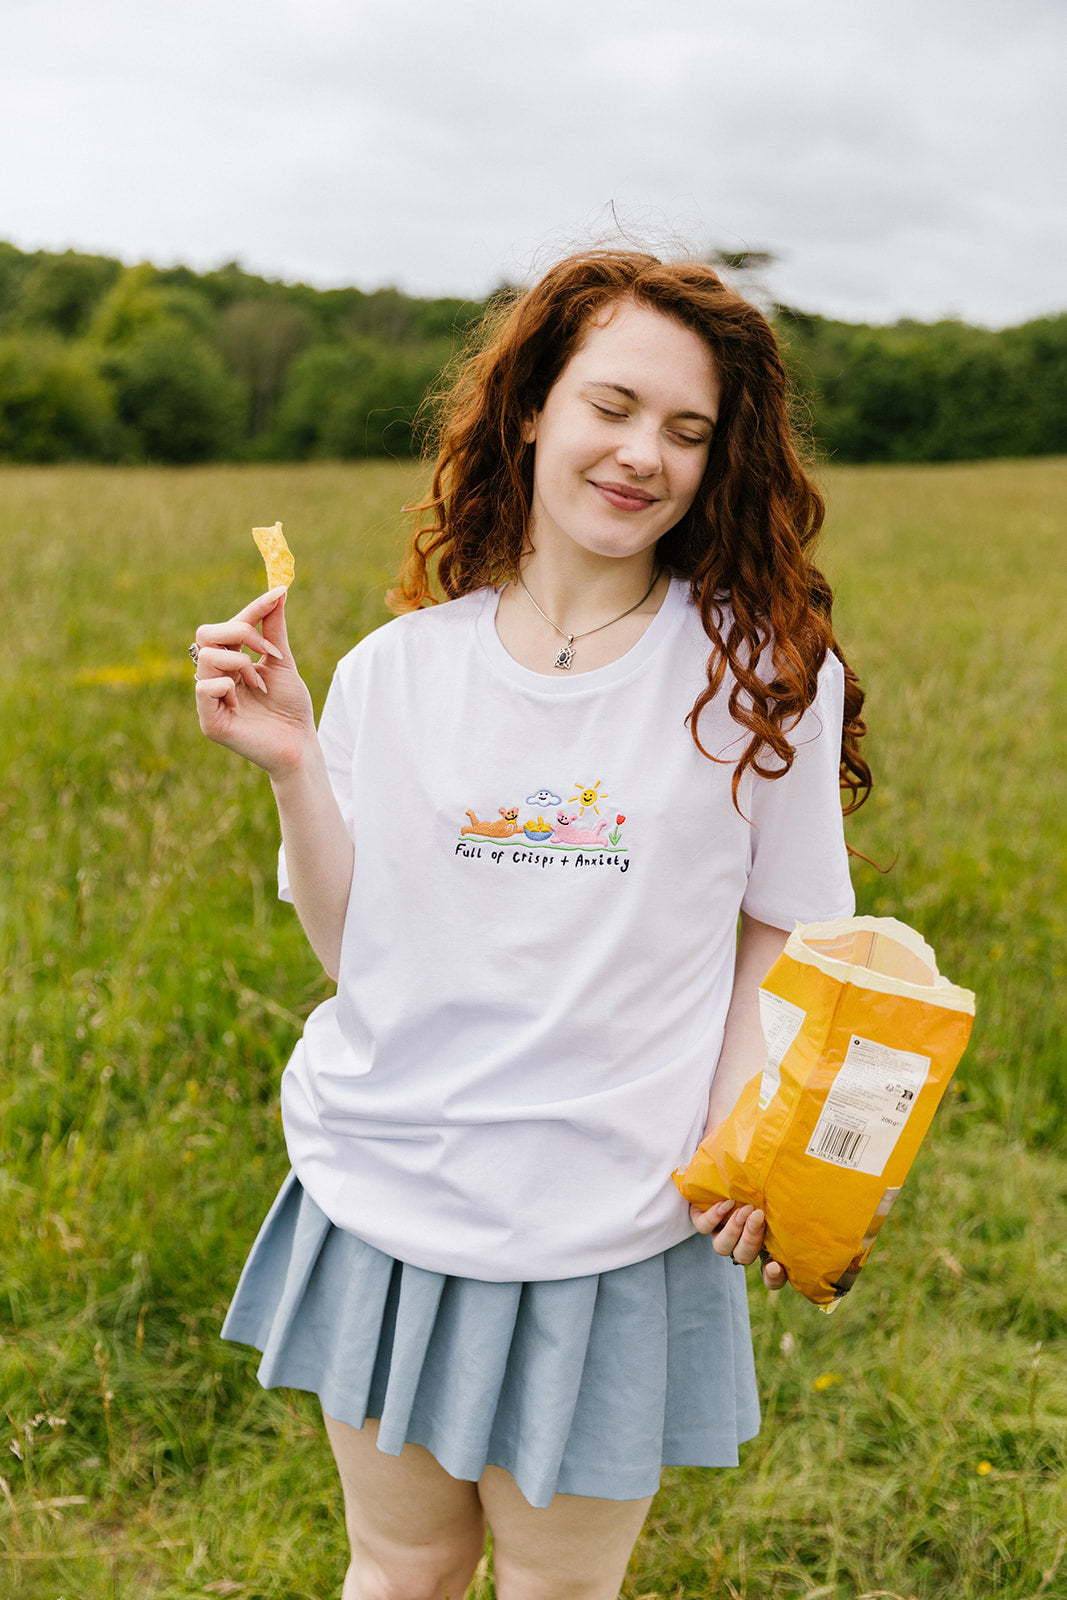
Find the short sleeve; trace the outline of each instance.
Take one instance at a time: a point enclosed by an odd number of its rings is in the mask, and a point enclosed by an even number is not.
[[[787,774],[774,780],[753,775],[747,793],[742,788],[742,808],[752,824],[751,864],[741,909],[756,920],[790,931],[797,924],[851,915],[855,905],[845,845],[839,781],[840,750],[844,692],[844,671],[836,656],[829,654],[821,669],[815,700],[788,736],[796,754]]]
[[[335,672],[324,705],[318,728],[318,737],[324,756],[330,783],[348,830],[352,832],[354,809],[352,791],[352,756],[355,739],[355,723],[351,708],[352,694],[343,681],[343,662]],[[285,859],[284,845],[279,847],[278,868],[279,898],[289,903],[293,901]]]

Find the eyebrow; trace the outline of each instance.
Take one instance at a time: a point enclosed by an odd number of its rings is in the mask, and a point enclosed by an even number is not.
[[[640,403],[640,397],[637,392],[626,386],[611,382],[592,380],[585,385],[587,389],[608,390],[634,402]],[[717,419],[696,411],[683,410],[670,414],[678,420],[689,420],[706,423],[709,428],[714,429]]]

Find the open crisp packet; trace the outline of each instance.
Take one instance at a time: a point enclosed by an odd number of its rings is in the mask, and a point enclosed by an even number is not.
[[[727,1198],[761,1207],[767,1219],[765,1246],[799,1292],[828,1313],[851,1288],[898,1193],[968,1041],[974,1016],[974,995],[939,975],[933,950],[911,928],[893,918],[855,917],[797,927],[760,987],[761,1019],[767,1042],[767,1065],[744,1089],[732,1112],[674,1179],[685,1199],[705,1207]]]

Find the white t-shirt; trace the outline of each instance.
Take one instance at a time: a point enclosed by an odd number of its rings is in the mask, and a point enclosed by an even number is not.
[[[789,736],[798,751],[790,773],[774,782],[745,775],[735,810],[730,780],[745,737],[729,716],[725,689],[700,718],[703,745],[730,758],[714,763],[696,749],[685,720],[705,680],[710,646],[685,584],[676,580],[644,635],[621,660],[587,673],[534,674],[508,656],[495,630],[496,591],[486,590],[388,622],[340,661],[319,729],[332,784],[355,844],[355,866],[336,995],[314,1011],[282,1079],[282,1111],[290,1158],[303,1185],[332,1221],[393,1256],[428,1269],[499,1281],[579,1276],[639,1261],[684,1239],[693,1229],[670,1172],[690,1156],[701,1135],[731,991],[738,910],[783,929],[852,912],[838,785],[843,680],[839,661],[827,658],[814,704]]]

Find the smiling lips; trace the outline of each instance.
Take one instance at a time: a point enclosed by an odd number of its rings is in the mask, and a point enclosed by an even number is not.
[[[590,480],[592,485],[610,505],[617,509],[628,512],[639,512],[656,503],[659,498],[635,486],[616,483],[603,483]]]

